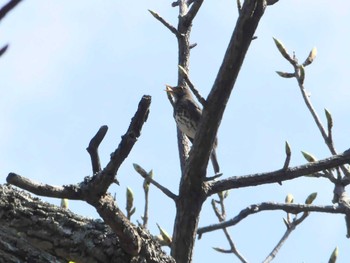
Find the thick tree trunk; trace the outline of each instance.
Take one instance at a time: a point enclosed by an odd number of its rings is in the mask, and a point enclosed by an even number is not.
[[[134,258],[122,251],[118,238],[102,220],[94,220],[81,217],[65,209],[43,202],[37,198],[32,197],[28,193],[7,185],[0,185],[0,262],[66,262],[70,261],[79,262],[116,262],[120,263],[127,262],[175,262],[172,258],[166,255],[161,249],[159,245],[145,229],[138,228],[137,230],[142,239],[142,246],[140,254]]]

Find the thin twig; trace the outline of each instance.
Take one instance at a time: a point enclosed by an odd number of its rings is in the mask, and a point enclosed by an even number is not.
[[[184,68],[180,65],[179,64],[179,69],[185,80],[191,90],[196,97],[197,99],[202,105],[204,107],[206,103],[205,99],[201,96],[199,92],[194,86],[194,85],[189,78],[188,74]]]
[[[217,248],[215,248],[215,250],[219,251],[223,253],[232,253],[239,258],[241,262],[246,263],[248,262],[243,256],[237,249],[227,229],[228,228],[223,228],[223,231],[227,240],[228,240],[230,246],[230,250],[226,250]],[[226,218],[226,214],[224,200],[226,197],[224,193],[220,193],[219,195],[218,193],[220,208],[221,206],[221,210],[220,212],[215,203],[218,202],[213,199],[212,202],[212,206],[213,210],[219,221],[219,222],[223,222]]]
[[[264,263],[268,263],[272,261],[276,256],[278,252],[281,248],[285,242],[288,238],[291,233],[295,230],[297,225],[298,225],[306,219],[309,214],[308,212],[305,212],[299,219],[295,218],[291,223],[288,218],[288,222],[289,224],[288,226],[285,233],[284,234],[280,240],[266,258],[263,262]]]
[[[155,18],[159,21],[166,27],[174,34],[175,34],[176,37],[180,37],[180,35],[177,29],[169,23],[157,13],[151,10],[147,10],[152,14],[152,16]]]
[[[268,263],[272,261],[275,257],[278,252],[282,246],[294,229],[295,228],[288,228],[280,240],[277,244],[269,254],[263,262],[264,263]]]
[[[95,135],[91,140],[88,147],[86,149],[90,155],[92,166],[92,170],[93,174],[97,173],[97,172],[101,171],[101,167],[100,160],[98,152],[98,148],[100,144],[104,138],[108,130],[108,126],[106,125],[102,126],[101,126],[98,131]]]
[[[327,134],[324,127],[321,122],[308,96],[303,84],[300,80],[297,75],[298,84],[303,98],[305,103],[311,114],[317,126],[320,131],[323,138],[330,151],[333,155],[334,155],[338,154],[331,139]],[[349,178],[350,174],[346,168],[347,167],[341,166],[340,167],[341,169],[344,174]]]
[[[143,227],[146,228],[147,228],[148,222],[148,210],[149,204],[149,200],[148,196],[149,197],[148,193],[149,191],[144,189],[145,198],[145,202],[144,213],[142,220],[143,218]]]
[[[175,201],[177,200],[178,196],[171,192],[170,190],[163,186],[159,183],[150,177],[150,176],[139,173],[142,177],[150,183],[152,184],[160,190],[166,195]]]
[[[0,57],[5,53],[8,48],[9,45],[8,44],[6,45],[0,49]]]
[[[145,179],[143,183],[143,188],[145,196],[145,201],[144,214],[142,218],[143,220],[143,227],[146,228],[147,228],[148,223],[148,219],[149,201],[149,196],[150,182]],[[153,170],[152,170],[148,173],[148,177],[153,178]]]

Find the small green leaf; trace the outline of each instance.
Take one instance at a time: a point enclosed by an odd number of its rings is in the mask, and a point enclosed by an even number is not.
[[[294,196],[291,194],[287,194],[286,198],[285,199],[285,203],[290,204],[294,202]]]
[[[317,195],[317,192],[313,192],[315,193],[311,193],[307,198],[305,201],[305,204],[309,204],[308,205],[312,204],[312,202],[316,199]]]
[[[301,151],[301,152],[306,160],[309,162],[316,162],[317,160],[314,156],[307,152],[303,151]]]
[[[333,251],[329,260],[328,263],[335,263],[337,259],[339,251],[338,252],[338,247],[336,247]]]

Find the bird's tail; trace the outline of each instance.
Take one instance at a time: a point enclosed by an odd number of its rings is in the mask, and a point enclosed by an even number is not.
[[[220,168],[217,160],[217,157],[215,148],[214,148],[211,153],[211,160],[214,170],[215,174],[218,174],[220,172]]]

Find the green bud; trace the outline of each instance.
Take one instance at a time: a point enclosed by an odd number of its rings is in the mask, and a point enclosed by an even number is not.
[[[291,155],[291,149],[289,144],[286,140],[285,145],[285,151],[287,156]]]
[[[136,171],[137,172],[143,176],[147,175],[147,172],[139,165],[135,163],[134,162],[133,166]]]
[[[61,208],[68,209],[68,201],[69,203],[68,199],[64,198],[62,199],[61,200]]]
[[[317,160],[314,156],[309,153],[305,152],[306,151],[301,151],[301,152],[306,160],[309,162],[316,162]]]
[[[143,185],[144,191],[148,192],[150,183],[149,181],[145,179]],[[152,179],[153,177],[153,170],[151,170],[147,175],[148,177]]]
[[[288,194],[285,199],[285,203],[290,204],[294,202],[294,198],[292,194]]]
[[[338,255],[338,247],[336,247],[333,251],[329,260],[328,263],[335,263],[337,259]]]
[[[303,64],[303,66],[307,66],[311,64],[315,58],[317,54],[317,50],[315,46],[310,52],[309,55]]]
[[[308,205],[312,204],[312,202],[316,199],[317,195],[317,192],[313,192],[315,193],[311,193],[307,198],[305,201],[305,204],[309,204]]]
[[[276,46],[284,58],[286,59],[293,64],[294,62],[293,60],[288,53],[286,49],[282,43],[282,42],[275,38],[273,38],[274,41]]]
[[[128,187],[127,188],[126,195],[127,199],[126,208],[127,211],[131,211],[132,207],[133,207],[134,197],[133,191]]]
[[[328,127],[328,129],[331,129],[333,126],[333,122],[331,113],[326,109],[325,108],[325,113],[327,121]]]
[[[160,234],[163,240],[167,245],[171,245],[172,241],[172,239],[168,233],[157,224],[157,226],[160,232]]]

